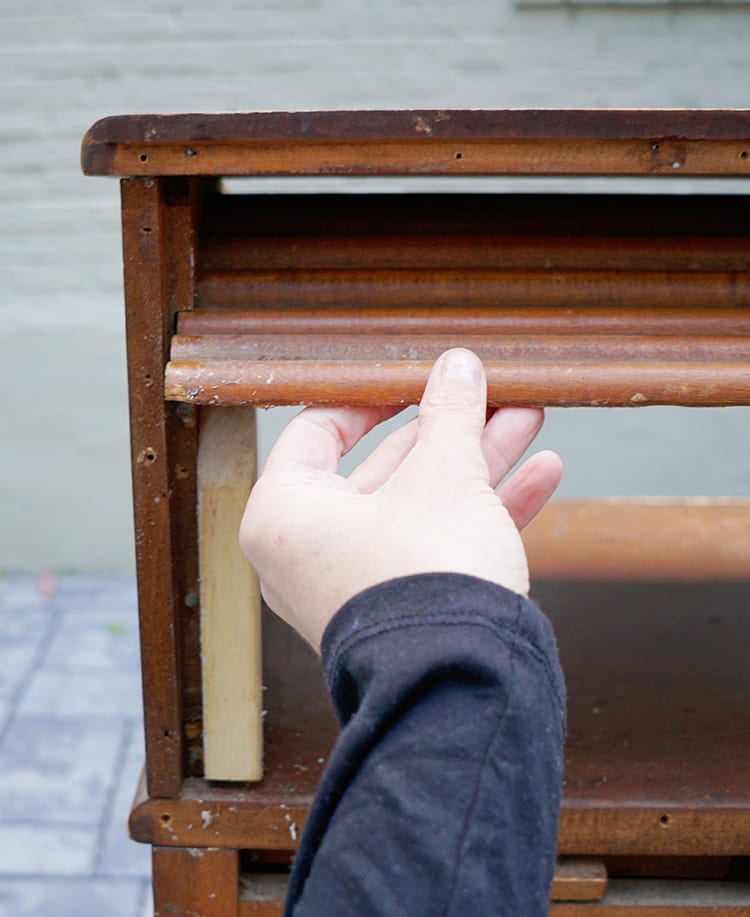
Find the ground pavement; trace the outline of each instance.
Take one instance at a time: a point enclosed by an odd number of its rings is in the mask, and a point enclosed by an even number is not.
[[[0,917],[151,917],[148,848],[128,840],[125,822],[143,760],[143,749],[135,587],[133,578],[79,575],[58,577],[0,575]]]

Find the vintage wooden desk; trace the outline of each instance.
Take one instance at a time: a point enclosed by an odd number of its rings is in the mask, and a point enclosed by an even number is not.
[[[431,193],[222,193],[223,176],[442,176],[473,175],[740,176],[750,179],[750,111],[403,111],[124,116],[98,121],[83,139],[84,172],[121,177],[136,533],[147,752],[145,776],[130,819],[133,837],[153,845],[156,912],[214,917],[279,913],[287,868],[335,732],[315,660],[289,631],[270,617],[264,622],[261,676],[259,604],[252,573],[238,558],[234,533],[250,481],[254,406],[306,403],[416,402],[432,359],[455,342],[471,346],[486,360],[493,403],[612,406],[750,404],[750,225],[745,197],[735,195],[591,194],[442,193],[439,180]],[[551,506],[527,534],[536,595],[555,622],[570,691],[570,732],[553,915],[750,914],[750,615],[750,504],[746,501],[572,503]]]

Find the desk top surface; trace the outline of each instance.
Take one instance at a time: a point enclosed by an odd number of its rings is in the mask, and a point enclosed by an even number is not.
[[[750,175],[750,110],[606,110],[514,110],[433,110],[248,112],[122,115],[103,118],[95,123],[82,139],[82,166],[85,174],[133,177],[172,175],[261,175],[476,174]]]

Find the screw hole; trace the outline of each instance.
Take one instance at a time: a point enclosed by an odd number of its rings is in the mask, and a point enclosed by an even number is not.
[[[463,154],[460,152],[456,152],[455,155],[455,159],[458,160],[462,159],[463,158]]]
[[[142,162],[147,162],[149,158],[147,154],[143,153],[139,155],[139,160]]]
[[[165,826],[170,824],[172,820],[172,816],[167,813],[163,813],[165,814],[162,814],[160,819],[161,821]]]
[[[749,154],[748,155],[748,151],[742,151],[739,155],[741,159],[747,159]]]
[[[658,152],[660,147],[658,143],[652,143],[650,149],[654,152]]]
[[[148,226],[146,226],[142,228],[142,230],[144,233],[148,233],[152,232],[152,227]]]
[[[671,821],[669,814],[662,814],[659,819],[660,825],[663,827],[668,827]]]

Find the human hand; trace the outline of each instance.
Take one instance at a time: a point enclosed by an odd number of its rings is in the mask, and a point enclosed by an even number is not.
[[[337,474],[338,462],[373,426],[395,413],[389,408],[309,408],[297,415],[280,436],[249,499],[241,525],[240,545],[259,575],[262,592],[269,606],[319,651],[323,631],[334,613],[348,600],[366,588],[400,576],[430,572],[449,572],[473,575],[526,595],[529,587],[527,562],[519,532],[543,507],[559,483],[563,464],[554,452],[541,452],[529,459],[495,490],[532,442],[544,421],[541,409],[500,408],[486,422],[486,380],[481,361],[470,351],[456,348],[443,354],[433,366],[416,418],[388,436],[348,478]]]

